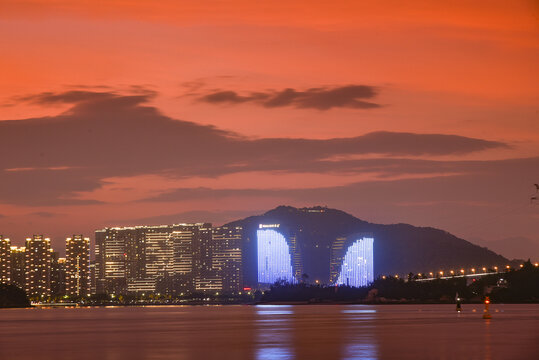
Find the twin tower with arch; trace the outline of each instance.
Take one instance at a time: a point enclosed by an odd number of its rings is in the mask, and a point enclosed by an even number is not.
[[[262,287],[279,282],[284,282],[292,284],[304,281],[339,286],[363,287],[369,285],[374,279],[374,239],[372,235],[361,233],[337,238],[330,244],[319,244],[314,241],[300,241],[296,233],[283,229],[280,224],[259,224],[256,234],[256,252],[257,286]],[[315,279],[306,270],[313,270]]]

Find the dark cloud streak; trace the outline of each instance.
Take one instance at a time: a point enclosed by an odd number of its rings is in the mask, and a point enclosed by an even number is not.
[[[381,107],[381,105],[376,103],[365,101],[365,99],[373,99],[377,94],[377,88],[372,86],[362,85],[348,85],[344,86],[331,88],[327,87],[313,88],[302,91],[291,88],[278,91],[274,90],[270,90],[265,92],[251,92],[247,95],[239,95],[237,92],[229,90],[219,90],[208,93],[198,98],[198,100],[204,102],[212,104],[224,104],[233,105],[245,103],[253,103],[268,108],[284,107],[289,106],[306,109],[328,110],[332,108],[343,108],[372,109]]]
[[[283,138],[250,139],[233,132],[221,130],[215,127],[172,119],[163,115],[155,108],[143,104],[153,97],[155,93],[138,91],[133,95],[120,95],[113,92],[69,91],[62,93],[45,93],[25,97],[25,101],[36,101],[40,103],[73,103],[72,108],[58,116],[0,122],[0,203],[32,205],[65,205],[98,203],[91,200],[78,200],[72,197],[75,193],[92,191],[100,187],[104,178],[156,174],[179,178],[198,176],[214,177],[227,174],[250,171],[319,172],[339,172],[378,171],[389,175],[414,171],[426,171],[422,164],[420,170],[406,169],[420,164],[391,159],[327,161],[332,158],[369,154],[400,156],[421,156],[465,154],[484,150],[508,147],[503,143],[453,135],[376,132],[354,137],[322,140]],[[29,171],[5,171],[14,168],[36,169]],[[62,167],[63,171],[49,170]]]

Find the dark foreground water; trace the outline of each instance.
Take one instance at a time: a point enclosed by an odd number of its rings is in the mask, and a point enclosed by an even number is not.
[[[491,307],[493,320],[482,320],[482,305],[464,305],[464,311],[457,315],[453,305],[394,305],[376,306],[354,305],[246,306],[185,306],[27,309],[0,309],[0,360],[49,359],[100,359],[109,360],[132,359],[462,359],[539,359],[539,305],[495,305]]]

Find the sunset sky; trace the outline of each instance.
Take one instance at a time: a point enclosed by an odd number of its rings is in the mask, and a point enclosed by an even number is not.
[[[520,236],[539,243],[539,202],[530,201],[539,180],[539,5],[538,1],[278,1],[20,0],[0,0],[0,232],[18,246],[33,233],[48,235],[60,251],[66,236],[78,232],[93,237],[93,230],[107,226],[209,221],[218,224],[263,212],[282,204],[300,207],[322,205],[344,210],[362,219],[379,223],[407,223],[440,228],[479,244]]]

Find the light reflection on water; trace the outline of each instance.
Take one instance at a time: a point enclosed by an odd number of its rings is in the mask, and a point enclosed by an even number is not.
[[[372,343],[373,339],[366,339],[362,342],[349,344],[346,348],[344,355],[342,358],[344,360],[358,359],[367,360],[374,360],[378,359],[377,348],[376,344]]]
[[[355,305],[302,305],[298,306],[213,306],[84,308],[70,309],[18,309],[0,310],[0,359],[33,360],[37,359],[118,360],[158,359],[163,360],[217,359],[221,360],[348,359],[485,359],[489,360],[534,358],[536,354],[539,317],[539,305],[494,305],[493,320],[482,320],[482,313],[469,306],[458,314],[452,305],[389,305],[377,306]]]
[[[353,314],[360,313],[358,314],[371,313],[376,313],[376,310],[374,309],[345,309],[340,312],[347,314]]]
[[[282,360],[294,358],[292,350],[291,338],[289,333],[291,328],[289,316],[281,316],[284,315],[292,315],[293,311],[291,306],[261,305],[255,308],[257,316],[255,320],[256,327],[255,350],[255,360]]]

